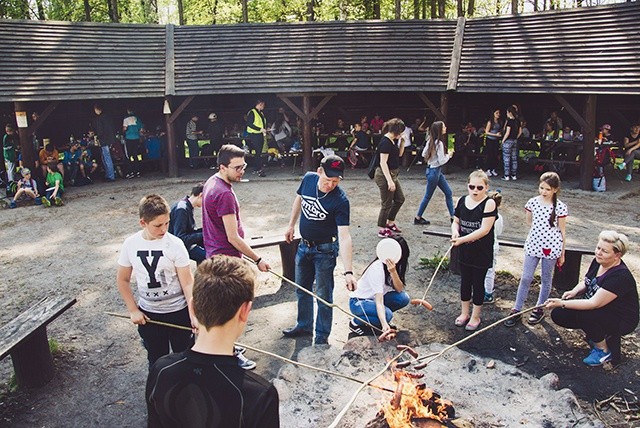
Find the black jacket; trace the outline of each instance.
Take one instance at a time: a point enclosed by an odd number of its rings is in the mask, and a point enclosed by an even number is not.
[[[203,236],[202,229],[195,229],[195,220],[193,212],[194,208],[187,197],[179,201],[171,207],[170,217],[169,232],[183,241],[187,249],[189,249],[194,245],[198,245],[203,246]]]

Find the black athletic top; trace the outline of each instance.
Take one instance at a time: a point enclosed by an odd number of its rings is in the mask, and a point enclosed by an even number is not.
[[[463,265],[480,268],[489,268],[493,266],[493,259],[494,231],[495,223],[489,232],[483,237],[478,240],[464,244],[459,247],[460,255],[459,262]],[[462,196],[459,200],[455,210],[455,216],[458,217],[460,226],[460,237],[465,236],[481,228],[482,221],[486,217],[497,217],[498,213],[497,208],[494,211],[486,213],[484,211],[488,198],[479,203],[474,209],[470,210],[466,207],[465,202],[466,196]]]
[[[148,412],[148,427],[183,428],[191,427],[224,428],[279,428],[279,400],[277,391],[273,385],[258,375],[240,368],[236,358],[232,356],[202,354],[191,350],[170,354],[161,358],[152,366],[147,380],[146,397]]]

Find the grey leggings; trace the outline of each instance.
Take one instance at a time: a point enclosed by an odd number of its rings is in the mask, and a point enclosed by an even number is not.
[[[548,299],[552,285],[552,280],[554,269],[557,259],[541,258],[530,256],[525,254],[522,274],[517,293],[514,309],[521,311],[528,296],[530,286],[533,280],[534,273],[539,262],[541,259],[541,286],[536,306],[542,304]]]

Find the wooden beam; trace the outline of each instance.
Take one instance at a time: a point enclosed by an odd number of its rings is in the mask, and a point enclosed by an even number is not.
[[[186,98],[170,116],[168,120],[172,123],[176,121],[180,115],[188,105],[192,102],[195,97],[195,96],[191,95]]]
[[[19,144],[21,149],[23,164],[27,167],[34,171],[36,175],[35,168],[37,157],[36,149],[33,144],[33,139],[28,127],[19,127],[16,129],[19,139]],[[27,103],[18,101],[14,103],[14,112],[24,112],[27,116]],[[13,149],[17,152],[17,148]],[[17,165],[17,160],[14,164]]]
[[[293,101],[288,98],[288,96],[281,95],[277,95],[277,97],[283,101],[297,116],[303,120],[303,122],[309,120],[305,117],[305,113],[301,110],[299,108]]]
[[[596,113],[597,95],[588,95],[585,105],[584,114],[586,125],[583,129],[583,150],[581,156],[580,188],[584,190],[592,190],[593,175],[596,126],[595,124],[596,118]]]
[[[171,24],[166,25],[165,58],[165,95],[175,95],[175,57],[174,34],[174,25]]]
[[[304,115],[308,120],[304,120],[303,127],[303,167],[307,170],[312,170],[312,134],[310,121],[312,116],[311,113],[311,105],[310,96],[303,96],[303,109]]]
[[[37,121],[32,122],[32,123],[27,129],[27,131],[30,135],[37,131],[44,123],[53,111],[57,108],[61,101],[54,101],[49,103],[45,109],[40,113],[39,112],[39,117]]]
[[[438,120],[445,121],[445,117],[441,110],[436,107],[427,96],[427,95],[422,92],[417,92],[418,97],[422,99],[422,100],[427,106],[435,115]]]
[[[555,99],[561,104],[578,124],[582,129],[586,129],[588,125],[586,120],[579,114],[563,96],[558,94],[554,94]]]
[[[322,109],[336,94],[327,94],[310,113],[310,115],[309,120],[310,120],[317,115]]]
[[[460,67],[461,55],[463,44],[464,32],[466,21],[466,17],[458,17],[457,24],[451,58],[447,87],[447,90],[456,90],[457,86]]]
[[[447,122],[449,105],[449,92],[442,92],[440,95],[440,109],[442,113],[443,118],[442,121],[446,123]]]
[[[173,178],[178,177],[179,170],[178,167],[177,153],[174,120],[171,120],[172,115],[169,113],[165,113],[166,137],[166,147],[168,171],[168,177]],[[165,99],[171,108],[172,101],[172,97],[168,96]]]

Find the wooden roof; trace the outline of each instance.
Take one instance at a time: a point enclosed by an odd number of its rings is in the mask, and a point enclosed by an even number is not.
[[[56,100],[143,97],[160,97],[164,96],[165,60],[165,27],[158,25],[135,25],[16,20],[0,20],[0,101]]]
[[[202,93],[314,92],[387,91],[442,91],[446,88],[456,25],[455,21],[390,21],[326,22],[287,24],[264,24],[205,26],[184,26],[175,28],[175,92],[179,95],[190,95]]]
[[[565,10],[527,15],[451,20],[367,21],[193,26],[74,23],[43,21],[0,20],[0,102],[51,100],[159,97],[166,95],[190,95],[252,93],[305,93],[375,91],[397,92],[431,91],[535,93],[586,94],[640,94],[640,30],[640,2]]]
[[[624,4],[545,12],[529,15],[471,19],[466,22],[458,79],[457,92],[563,93],[606,94],[640,94],[640,2]]]

